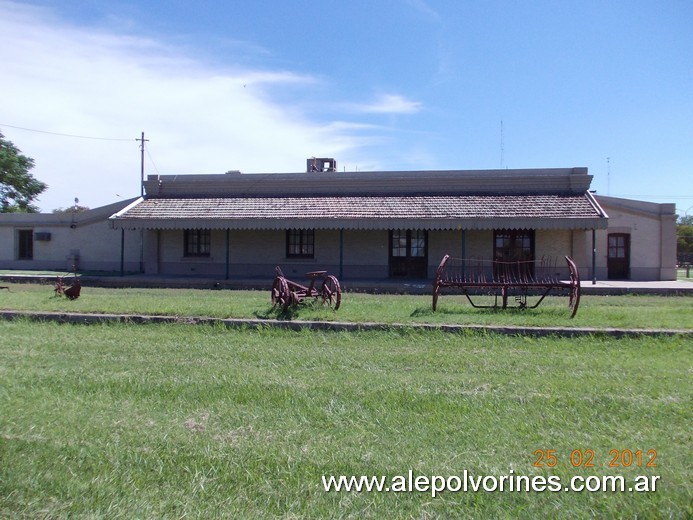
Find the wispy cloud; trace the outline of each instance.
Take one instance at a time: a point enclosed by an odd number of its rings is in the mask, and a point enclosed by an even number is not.
[[[351,104],[347,107],[356,112],[376,114],[412,114],[420,111],[423,107],[422,103],[408,99],[402,95],[394,94],[385,94],[378,96],[372,103],[358,104]]]
[[[0,130],[25,153],[37,161],[33,174],[51,186],[38,202],[44,211],[70,204],[75,196],[91,207],[113,202],[115,194],[139,195],[139,151],[136,139],[145,130],[148,150],[157,167],[147,164],[147,173],[211,173],[237,169],[248,172],[277,171],[301,171],[307,156],[345,154],[362,144],[359,125],[348,126],[315,120],[291,104],[279,103],[273,94],[280,86],[283,100],[292,89],[308,89],[318,81],[313,77],[292,72],[235,66],[232,58],[225,67],[211,66],[180,49],[152,39],[120,35],[104,30],[87,30],[58,19],[47,9],[0,1],[0,32],[3,43],[3,79],[0,83],[0,98],[10,101],[0,105]],[[130,141],[95,141],[3,128],[4,124],[74,135],[126,139]],[[389,101],[390,110],[408,110],[406,100],[395,97]]]
[[[442,18],[439,13],[429,6],[428,3],[423,0],[405,0],[405,2],[417,11],[432,20],[436,22],[441,22]]]

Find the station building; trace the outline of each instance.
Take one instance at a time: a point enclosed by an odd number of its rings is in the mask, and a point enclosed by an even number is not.
[[[287,277],[324,269],[346,280],[431,279],[443,255],[492,260],[536,260],[546,257],[572,256],[584,279],[675,280],[676,218],[674,205],[598,196],[590,191],[592,177],[585,168],[413,171],[339,172],[333,159],[310,158],[303,173],[244,174],[237,171],[208,175],[150,175],[144,182],[144,197],[70,216],[38,215],[0,215],[0,269],[51,269],[77,263],[78,269],[145,273],[151,275],[203,277],[222,279],[273,278],[275,265],[281,265]]]

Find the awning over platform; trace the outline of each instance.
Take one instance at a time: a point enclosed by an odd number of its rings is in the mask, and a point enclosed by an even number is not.
[[[110,217],[112,226],[119,229],[232,229],[242,230],[317,229],[355,229],[376,230],[399,229],[451,230],[498,229],[599,229],[607,227],[607,216],[589,192],[581,194],[559,195],[486,195],[390,196],[318,196],[187,198],[180,197],[139,199],[128,207]]]

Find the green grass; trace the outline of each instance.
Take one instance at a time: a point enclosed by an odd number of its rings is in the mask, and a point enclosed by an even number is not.
[[[691,515],[692,345],[682,337],[626,339],[584,338],[573,340],[406,331],[349,333],[230,330],[221,327],[174,325],[64,325],[23,321],[0,322],[0,518],[269,518],[685,518]],[[409,469],[420,475],[506,475],[599,475],[660,475],[658,490],[652,493],[444,493],[433,499],[429,493],[325,493],[320,475],[406,475]],[[609,450],[657,450],[656,468],[608,468]],[[596,468],[576,469],[568,463],[572,449],[594,449]],[[552,469],[533,467],[535,450],[557,450],[559,465]]]
[[[537,309],[473,309],[462,295],[444,295],[440,297],[437,313],[431,311],[431,297],[426,295],[375,295],[356,293],[344,293],[340,309],[336,312],[312,301],[286,313],[273,310],[270,304],[269,291],[244,291],[177,289],[112,289],[84,287],[80,298],[75,301],[55,297],[51,285],[23,284],[9,284],[10,291],[0,290],[0,309],[69,312],[85,312],[233,318],[266,318],[396,323],[468,324],[493,325],[639,328],[693,329],[692,297],[686,296],[679,297],[641,296],[583,296],[578,313],[574,319],[570,320],[566,297],[549,297]],[[486,296],[486,303],[493,300]]]

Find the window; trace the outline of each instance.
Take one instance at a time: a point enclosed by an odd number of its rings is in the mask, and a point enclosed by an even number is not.
[[[426,232],[422,230],[412,230],[410,233],[410,256],[415,257],[422,257],[426,256]]]
[[[499,278],[510,277],[518,279],[524,279],[534,277],[534,230],[496,230],[494,233],[494,260],[500,262],[505,262],[500,264],[494,264],[494,277]],[[511,261],[514,264],[506,264]]]
[[[534,259],[534,230],[496,230],[494,233],[494,259],[498,261],[529,261]]]
[[[391,233],[391,244],[392,248],[391,253],[392,257],[426,257],[426,232],[422,230],[393,230]]]
[[[314,258],[314,230],[309,230],[293,229],[291,230],[287,230],[286,239],[286,254],[287,258]]]
[[[184,235],[184,256],[189,257],[209,257],[211,249],[211,231],[203,229],[194,229],[192,230],[185,230]]]
[[[392,257],[406,257],[408,252],[407,247],[407,230],[393,230],[391,242],[392,246]]]
[[[18,260],[33,260],[33,230],[19,230],[17,235],[18,243]]]
[[[623,259],[626,258],[626,239],[627,235],[623,234],[608,234],[608,257],[611,258]]]

